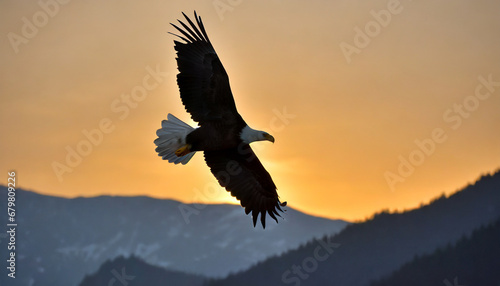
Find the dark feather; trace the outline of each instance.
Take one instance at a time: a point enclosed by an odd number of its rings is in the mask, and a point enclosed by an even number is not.
[[[204,151],[205,160],[211,171],[223,187],[239,200],[244,208],[246,214],[252,213],[254,226],[256,225],[259,214],[262,225],[265,229],[265,220],[266,212],[272,218],[277,221],[276,215],[280,216],[276,210],[282,211],[280,207],[280,202],[276,191],[276,187],[270,175],[265,169],[248,144],[242,144],[241,147],[237,148],[214,151]]]
[[[229,83],[229,78],[212,45],[209,40],[202,22],[201,18],[195,14],[196,24],[183,13],[187,23],[178,20],[181,26],[171,24],[180,34],[170,33],[180,38],[184,42],[174,41],[177,54],[177,63],[179,71],[177,78],[182,101],[186,109],[191,115],[192,119],[202,125],[206,122],[219,121],[229,123],[239,124],[243,121],[237,111]]]

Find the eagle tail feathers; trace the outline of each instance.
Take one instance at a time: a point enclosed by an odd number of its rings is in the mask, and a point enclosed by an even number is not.
[[[195,129],[171,114],[168,114],[167,119],[162,121],[162,128],[158,129],[156,133],[158,137],[154,142],[157,147],[155,150],[162,159],[174,164],[178,164],[180,163],[184,165],[188,163],[195,153],[194,151],[180,157],[175,154],[176,150],[177,150],[186,144],[185,137]]]

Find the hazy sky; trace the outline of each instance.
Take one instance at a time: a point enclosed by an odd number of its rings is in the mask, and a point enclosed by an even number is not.
[[[191,202],[235,202],[216,182],[199,153],[187,166],[177,166],[161,160],[154,151],[155,131],[169,112],[192,123],[181,104],[175,78],[177,72],[170,23],[181,17],[181,10],[191,16],[194,9],[202,16],[208,34],[228,73],[239,112],[253,128],[265,130],[276,137],[276,143],[259,142],[252,145],[277,185],[281,199],[293,207],[311,214],[351,220],[363,219],[380,210],[413,208],[443,193],[451,193],[484,174],[500,168],[500,4],[496,1],[361,1],[233,0],[197,1],[87,1],[53,0],[27,1],[8,0],[0,2],[1,68],[0,80],[1,104],[0,183],[6,184],[8,170],[16,170],[18,186],[46,194],[68,197],[106,195],[145,195]]]

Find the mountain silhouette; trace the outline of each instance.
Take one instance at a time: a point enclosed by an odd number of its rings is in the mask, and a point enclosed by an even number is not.
[[[448,197],[442,196],[419,208],[399,213],[380,212],[366,222],[352,224],[336,235],[324,237],[321,241],[314,240],[299,248],[260,263],[246,271],[231,275],[224,279],[212,280],[207,284],[212,286],[233,285],[310,285],[363,286],[389,275],[417,256],[427,255],[450,244],[454,244],[464,236],[471,234],[474,229],[491,223],[500,217],[500,171],[494,174],[483,176],[475,183],[468,186]],[[322,246],[326,244],[331,246],[329,250]]]
[[[150,265],[139,258],[134,256],[127,258],[120,256],[110,261],[109,260],[102,264],[98,271],[94,274],[86,276],[79,286],[114,285],[140,286],[167,285],[180,285],[201,286],[205,278],[199,275],[189,274],[176,271],[172,271],[156,266]]]
[[[4,279],[8,279],[8,285],[76,285],[81,282],[84,276],[96,272],[105,261],[121,256],[128,257],[133,255],[152,265],[178,271],[214,277],[220,277],[245,269],[270,256],[285,252],[316,237],[338,232],[346,226],[348,222],[310,216],[288,207],[279,224],[270,224],[264,229],[254,227],[239,205],[223,205],[186,204],[173,200],[156,199],[148,197],[118,197],[106,196],[69,199],[42,195],[19,188],[16,192],[17,246],[17,276],[15,280],[4,275],[0,277],[0,285],[4,285]],[[7,214],[7,195],[1,195],[0,200],[0,212]],[[3,244],[5,240],[0,235],[0,256],[7,257],[7,247]],[[0,193],[6,194],[7,188],[0,185]]]
[[[498,270],[500,266],[500,220],[496,220],[495,222],[487,226],[483,226],[473,232],[470,237],[466,236],[462,237],[455,245],[449,244],[445,247],[437,249],[430,255],[418,256],[395,272],[386,278],[371,284],[371,286],[384,286],[394,285],[417,286],[425,285],[430,286],[434,285],[438,286],[461,285],[491,285],[495,286],[500,285],[500,274]]]

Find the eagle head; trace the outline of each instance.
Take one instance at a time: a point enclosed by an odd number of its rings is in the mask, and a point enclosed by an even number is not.
[[[268,133],[263,131],[253,129],[246,125],[242,130],[240,134],[240,139],[245,143],[249,144],[256,141],[269,141],[274,143],[275,141],[274,137]]]

